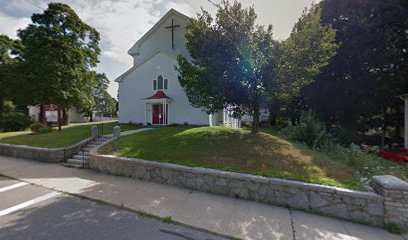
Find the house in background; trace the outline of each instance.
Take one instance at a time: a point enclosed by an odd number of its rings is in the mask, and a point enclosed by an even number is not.
[[[196,125],[208,125],[213,126],[223,124],[233,127],[240,127],[240,123],[238,119],[233,119],[227,110],[221,111],[215,114],[210,115],[200,109],[192,107],[189,102],[184,90],[179,83],[175,66],[177,66],[177,54],[183,54],[187,59],[192,60],[186,48],[185,27],[189,17],[173,9],[171,9],[143,36],[134,44],[128,52],[133,58],[133,67],[121,75],[115,80],[119,85],[119,123],[137,123],[157,125],[167,125],[175,123],[180,124],[186,123]]]

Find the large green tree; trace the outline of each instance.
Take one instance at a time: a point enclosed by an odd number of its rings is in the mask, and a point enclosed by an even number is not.
[[[6,100],[12,100],[17,98],[18,96],[17,92],[15,91],[18,85],[18,79],[22,76],[16,73],[16,68],[18,63],[21,62],[21,52],[23,48],[19,40],[14,40],[5,35],[0,35],[0,117],[3,113],[4,107]]]
[[[336,33],[334,28],[328,24],[323,24],[321,19],[322,13],[321,7],[314,3],[309,9],[305,9],[302,15],[295,24],[289,37],[281,43],[280,53],[278,58],[276,82],[272,83],[270,106],[274,114],[292,118],[292,124],[296,124],[300,116],[300,112],[307,109],[304,98],[302,94],[305,88],[315,81],[316,77],[329,63],[330,59],[334,57],[339,46],[336,42]]]
[[[266,96],[268,85],[273,77],[275,60],[274,50],[276,42],[272,38],[272,26],[265,27],[254,24],[257,16],[253,7],[245,9],[236,0],[232,5],[227,1],[223,1],[215,18],[205,11],[198,15],[198,19],[189,19],[186,28],[187,48],[192,58],[191,62],[183,56],[179,54],[178,61],[179,82],[184,89],[192,105],[203,109],[210,113],[213,113],[227,107],[233,110],[237,116],[246,113],[253,115],[252,132],[257,133],[259,129],[259,118],[261,105],[266,102]]]
[[[304,94],[313,108],[327,121],[340,124],[348,128],[350,133],[357,133],[358,126],[368,128],[383,125],[402,126],[402,102],[395,96],[408,92],[408,2],[404,0],[361,0],[357,1],[351,0],[325,0],[320,3],[323,9],[322,16],[323,23],[333,25],[337,32],[336,39],[340,46],[337,54]]]
[[[187,25],[187,48],[192,58],[191,62],[183,56],[179,55],[178,62],[179,80],[193,106],[202,108],[211,113],[226,107],[231,107],[238,115],[246,113],[253,116],[252,133],[259,132],[259,109],[268,104],[275,106],[276,112],[282,107],[283,103],[288,103],[295,97],[300,95],[301,90],[311,83],[322,67],[326,66],[330,58],[334,55],[337,48],[335,41],[335,31],[329,26],[323,25],[320,20],[321,10],[317,5],[313,5],[310,10],[305,12],[295,25],[291,34],[287,40],[279,42],[272,39],[272,25],[266,27],[255,25],[256,15],[253,8],[243,9],[241,4],[235,1],[232,5],[227,1],[223,1],[214,20],[207,11],[197,15],[198,19],[191,19]]]
[[[93,28],[82,21],[74,11],[68,5],[60,3],[50,3],[45,11],[39,14],[35,14],[31,17],[32,23],[24,29],[19,30],[18,34],[25,48],[23,54],[24,61],[23,66],[26,83],[25,95],[29,96],[29,104],[38,104],[42,105],[51,103],[61,105],[63,112],[63,117],[65,124],[67,121],[67,109],[73,107],[86,109],[93,105],[93,91],[95,83],[95,73],[90,69],[96,66],[100,52],[98,44],[100,39],[99,33]]]

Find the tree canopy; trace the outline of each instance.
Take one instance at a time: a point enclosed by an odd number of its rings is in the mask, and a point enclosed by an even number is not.
[[[337,55],[332,58],[329,64],[316,79],[316,80],[304,94],[310,106],[329,122],[338,123],[356,133],[358,127],[368,128],[377,127],[383,124],[392,125],[397,127],[402,125],[402,101],[395,96],[408,92],[408,83],[407,79],[408,71],[408,2],[403,0],[391,0],[387,1],[375,0],[361,0],[357,1],[349,0],[338,1],[334,0],[325,0],[320,3],[322,10],[322,23],[331,24],[336,30],[336,40],[340,46]]]
[[[53,103],[62,106],[64,111],[64,119],[67,120],[66,111],[69,107],[74,107],[87,109],[93,105],[93,91],[95,83],[95,73],[90,69],[96,66],[100,52],[98,44],[100,39],[99,33],[93,28],[82,21],[74,11],[68,5],[60,3],[50,3],[45,11],[39,14],[35,14],[31,17],[32,21],[26,28],[18,31],[18,35],[25,48],[22,55],[24,60],[21,68],[25,75],[24,79],[26,88],[25,93],[27,97],[26,102],[33,105],[40,104],[40,105]]]
[[[12,91],[19,84],[15,81],[18,77],[15,70],[16,66],[21,60],[21,52],[23,48],[21,42],[18,40],[14,40],[5,35],[0,35],[0,117],[3,113],[3,109],[5,100],[11,100],[16,98],[18,94]]]
[[[178,62],[179,82],[186,92],[189,100],[194,107],[198,107],[212,113],[227,107],[233,110],[237,117],[245,113],[253,116],[252,132],[258,132],[260,108],[274,101],[286,101],[299,94],[300,90],[312,82],[313,78],[335,53],[337,46],[334,42],[335,38],[335,31],[329,26],[323,26],[320,22],[320,10],[317,6],[313,6],[310,12],[305,12],[296,25],[291,35],[286,41],[280,42],[273,39],[272,34],[272,26],[265,27],[254,24],[257,16],[253,7],[245,8],[237,1],[231,4],[227,1],[223,1],[219,7],[215,19],[206,11],[198,14],[196,19],[189,20],[186,27],[187,49],[192,57],[191,61],[182,55],[178,55]]]
[[[109,80],[104,73],[97,73],[96,76],[96,83],[93,96],[94,96],[94,102],[95,104],[91,110],[95,111],[99,114],[103,115],[104,116],[115,116],[117,111],[117,101],[108,93],[109,81]],[[90,116],[92,117],[92,112],[90,112]]]

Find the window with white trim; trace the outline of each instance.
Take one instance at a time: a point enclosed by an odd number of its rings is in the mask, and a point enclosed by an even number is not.
[[[168,79],[163,79],[162,75],[158,76],[157,80],[153,80],[153,90],[163,90],[168,89]]]

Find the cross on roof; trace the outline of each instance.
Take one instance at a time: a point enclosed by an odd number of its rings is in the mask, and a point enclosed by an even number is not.
[[[172,41],[172,49],[174,49],[174,28],[179,27],[181,26],[179,25],[174,25],[174,20],[172,17],[172,22],[171,26],[167,26],[164,28],[169,29],[171,29],[172,33],[172,39],[171,37]]]

